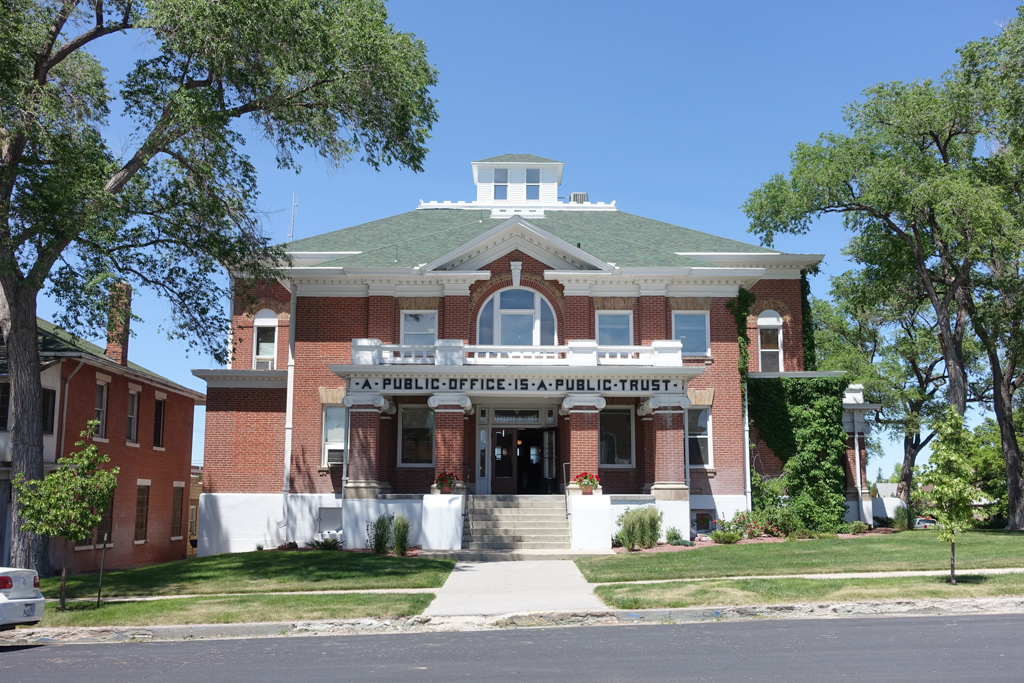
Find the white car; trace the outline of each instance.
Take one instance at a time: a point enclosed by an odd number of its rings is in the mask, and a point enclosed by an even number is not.
[[[0,631],[10,630],[19,625],[35,625],[42,619],[45,607],[45,600],[39,589],[39,577],[35,570],[0,567]]]

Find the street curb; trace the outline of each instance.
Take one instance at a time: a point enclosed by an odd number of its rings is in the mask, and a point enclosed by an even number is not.
[[[1024,597],[974,599],[853,602],[634,610],[535,612],[490,616],[478,615],[431,617],[421,615],[408,618],[330,620],[326,621],[127,627],[33,628],[0,633],[0,647],[67,643],[72,644],[204,640],[299,636],[331,636],[403,633],[461,632],[523,628],[616,625],[676,624],[764,619],[859,618],[878,616],[937,616],[1024,613]]]

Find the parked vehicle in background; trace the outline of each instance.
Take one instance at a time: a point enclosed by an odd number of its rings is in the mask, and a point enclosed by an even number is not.
[[[39,589],[39,577],[35,570],[0,567],[0,631],[12,630],[18,625],[33,625],[39,623],[43,616],[45,605],[45,601]]]
[[[913,529],[928,529],[937,527],[937,522],[934,518],[928,517],[917,517],[916,516]]]

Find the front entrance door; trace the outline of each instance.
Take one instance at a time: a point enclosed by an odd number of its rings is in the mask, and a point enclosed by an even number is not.
[[[491,493],[496,494],[517,494],[517,430],[513,428],[492,428],[491,441],[492,462],[491,467]]]

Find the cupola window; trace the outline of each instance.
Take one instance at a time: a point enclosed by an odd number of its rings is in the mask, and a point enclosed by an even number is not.
[[[526,169],[526,200],[540,200],[540,169]]]
[[[494,200],[508,200],[508,169],[494,169]]]

